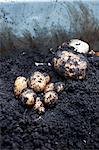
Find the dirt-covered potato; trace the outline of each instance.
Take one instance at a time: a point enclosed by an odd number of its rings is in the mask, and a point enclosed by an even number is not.
[[[28,83],[30,88],[31,88],[36,92],[41,92],[45,89],[46,85],[46,80],[44,76],[41,72],[37,71],[35,72],[34,72],[30,78]]]
[[[50,80],[50,78],[49,74],[45,73],[42,74],[44,75],[46,82],[46,84],[48,84]]]
[[[40,97],[37,97],[35,102],[34,109],[38,111],[38,113],[44,113],[45,111],[44,105],[43,104],[41,100],[40,101]]]
[[[14,85],[14,94],[15,96],[19,96],[21,93],[23,89],[27,88],[27,79],[25,77],[21,76],[20,76],[16,78]]]
[[[53,91],[55,87],[54,83],[50,83],[46,85],[44,92],[45,93],[49,91]]]
[[[44,103],[47,105],[54,104],[58,99],[58,94],[54,91],[49,91],[45,93],[44,98]]]
[[[89,49],[89,45],[85,42],[78,39],[72,39],[71,41],[70,39],[69,45],[73,47],[74,47],[74,51],[76,51],[80,53],[88,53]]]
[[[38,112],[40,114],[44,113],[45,111],[45,107],[41,106],[43,107],[39,107]]]
[[[43,104],[40,98],[41,97],[37,97],[35,102],[34,109],[38,109],[38,108],[43,106]]]
[[[84,79],[86,74],[87,65],[87,61],[83,55],[82,54],[78,54],[78,55],[71,53],[73,52],[63,51],[58,51],[56,55],[53,59],[53,64],[55,69],[59,74],[65,76],[63,77],[67,77],[79,79]]]
[[[35,92],[31,89],[28,89],[24,90],[21,94],[21,100],[23,104],[29,106],[33,106],[36,100],[36,96],[37,97]]]
[[[58,93],[63,91],[65,87],[65,84],[62,82],[56,82],[55,85],[55,91]]]

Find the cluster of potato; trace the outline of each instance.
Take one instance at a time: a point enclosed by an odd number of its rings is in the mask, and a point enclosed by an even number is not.
[[[14,84],[14,95],[19,98],[20,98],[21,101],[24,105],[32,107],[40,113],[46,112],[45,111],[45,106],[52,104],[54,104],[58,99],[58,94],[56,94],[64,90],[64,85],[65,87],[64,83],[61,82],[53,83],[50,82],[51,78],[50,77],[47,73],[44,73],[37,71],[35,72],[31,75],[29,79],[24,78],[26,77],[21,76],[17,77]],[[41,92],[41,95],[43,94],[43,97],[37,95],[40,95]]]
[[[22,100],[20,101],[25,105],[33,107],[36,111],[37,109],[39,113],[45,112],[45,106],[53,104],[58,100],[58,93],[64,90],[64,83],[60,82],[54,83],[50,82],[51,78],[50,78],[49,74],[36,71],[27,79],[25,77],[21,76],[17,77],[14,84],[14,95]],[[64,76],[65,77],[80,79],[84,79],[86,75],[86,71],[88,64],[86,59],[84,55],[82,54],[91,53],[91,55],[94,51],[93,52],[89,52],[89,45],[85,42],[77,39],[73,39],[68,43],[64,43],[60,46],[59,46],[58,50],[55,54],[54,58],[53,59],[53,65],[55,69],[59,74]],[[37,62],[36,65],[38,66]]]
[[[86,43],[80,40],[74,39],[75,40],[71,40],[69,44],[65,43],[62,44],[62,46],[60,46],[58,51],[56,53],[55,57],[53,59],[53,65],[55,69],[57,72],[65,77],[80,79],[84,79],[86,75],[87,64],[88,66],[86,58],[84,57],[82,53],[88,53],[89,49],[89,45]]]

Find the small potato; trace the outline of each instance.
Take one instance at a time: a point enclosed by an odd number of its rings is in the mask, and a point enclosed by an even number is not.
[[[54,91],[49,91],[45,93],[44,98],[44,103],[47,105],[54,104],[58,99],[58,94]]]
[[[55,91],[58,92],[58,93],[63,91],[65,87],[65,84],[62,82],[58,82],[56,83],[55,84]]]
[[[27,79],[25,77],[21,76],[20,76],[16,78],[14,85],[14,94],[15,96],[19,96],[21,93],[23,89],[27,88]]]
[[[37,97],[35,102],[34,109],[37,109],[43,106],[43,104],[41,100],[40,101],[40,97]]]
[[[41,114],[45,112],[45,108],[43,106],[38,108],[38,113]]]
[[[71,41],[70,39],[69,45],[73,47],[74,47],[74,51],[76,51],[80,53],[88,53],[89,49],[89,47],[88,43],[85,42],[78,39],[72,39]]]
[[[21,99],[22,103],[28,106],[33,106],[36,100],[36,96],[37,97],[35,92],[31,89],[27,89],[23,91],[21,95]]]
[[[44,76],[46,81],[46,84],[48,84],[50,80],[50,76],[46,73],[43,73]]]
[[[46,85],[46,81],[44,76],[41,72],[37,71],[38,72],[34,72],[32,76],[30,77],[29,84],[30,89],[31,88],[36,92],[41,92],[45,89]]]
[[[50,83],[46,85],[48,86],[45,87],[44,93],[48,92],[49,91],[53,91],[54,89],[54,83]]]
[[[34,107],[34,109],[38,111],[39,114],[40,112],[40,114],[45,112],[45,109],[41,100],[40,101],[40,97],[37,97],[36,100]]]

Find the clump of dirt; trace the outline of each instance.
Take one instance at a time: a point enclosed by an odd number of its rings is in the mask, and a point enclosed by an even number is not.
[[[98,114],[99,106],[97,110],[97,107],[99,95],[99,61],[93,58],[88,57],[89,63],[88,65],[87,76],[85,80],[79,80],[65,79],[59,76],[55,71],[52,66],[48,66],[47,63],[51,61],[53,56],[48,49],[40,51],[36,47],[35,49],[31,49],[27,51],[19,50],[12,52],[12,54],[7,56],[3,56],[0,60],[0,91],[1,113],[1,121],[0,125],[1,129],[1,149],[4,150],[54,150],[99,150],[99,130],[98,126],[99,122]],[[47,110],[44,115],[39,116],[33,109],[29,109],[22,106],[18,100],[14,97],[13,90],[13,83],[17,76],[23,75],[27,77],[35,70],[39,70],[48,72],[52,78],[52,82],[61,81],[66,84],[65,90],[59,94],[59,99],[56,105],[47,108]],[[44,62],[44,66],[35,66],[35,62],[40,62]]]

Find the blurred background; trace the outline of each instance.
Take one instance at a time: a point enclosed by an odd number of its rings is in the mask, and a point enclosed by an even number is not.
[[[26,0],[25,2],[21,0],[1,0],[0,3],[0,53],[13,49],[22,48],[33,48],[39,45],[42,45],[42,47],[55,47],[65,41],[67,41],[72,38],[78,38],[87,42],[90,44],[91,49],[98,51],[98,49],[99,43],[98,45],[99,37],[99,1],[97,0],[88,0],[90,1],[82,0],[83,1],[79,0],[74,1],[74,0],[69,1],[65,0],[66,1],[60,0]]]

